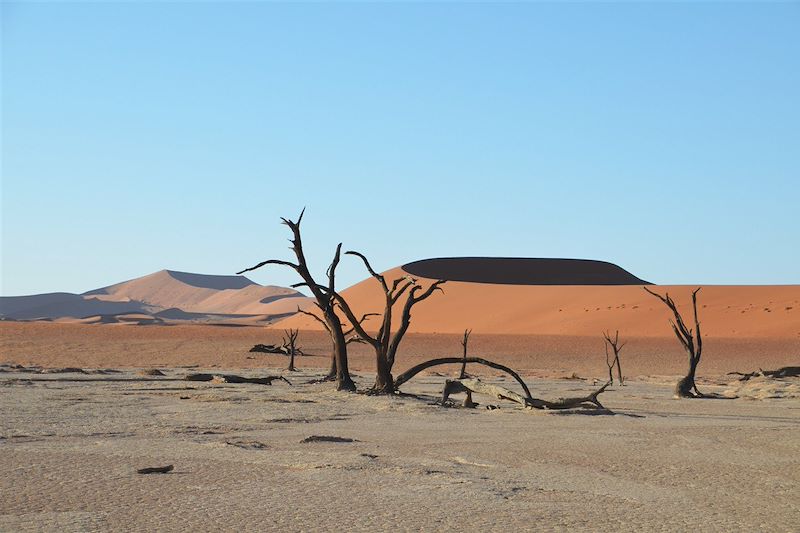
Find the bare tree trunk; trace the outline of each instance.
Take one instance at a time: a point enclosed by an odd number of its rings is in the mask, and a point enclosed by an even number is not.
[[[332,328],[336,341],[334,347],[334,357],[336,364],[336,374],[337,390],[355,392],[356,386],[349,373],[347,353],[347,342],[342,331],[340,322],[333,311],[331,313],[333,321]]]
[[[463,358],[461,367],[459,375],[459,379],[463,379],[467,377],[466,370],[467,359],[468,349],[468,343],[471,333],[471,329],[466,329],[464,332],[463,338],[461,342],[463,350]]]
[[[336,361],[335,350],[332,346],[331,358],[331,362],[330,369],[327,375],[323,379],[323,381],[332,381],[336,380],[337,374],[337,368]]]
[[[330,336],[331,344],[331,356],[330,354],[331,362],[330,369],[327,375],[321,379],[322,382],[331,381],[335,381],[337,377],[336,350],[336,340],[329,327],[327,322],[314,313],[303,310],[298,305],[297,312],[308,316],[312,318],[319,323],[320,323]]]
[[[378,394],[391,394],[395,392],[394,380],[385,354],[376,349],[376,380],[371,392]]]
[[[690,359],[689,365],[690,365],[687,375],[678,381],[675,390],[675,394],[680,397],[685,397],[689,398],[702,395],[697,389],[695,381],[697,362],[695,359]]]

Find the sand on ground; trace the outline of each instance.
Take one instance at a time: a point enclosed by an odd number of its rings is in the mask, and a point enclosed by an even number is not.
[[[3,373],[0,378],[0,531],[379,531],[476,531],[795,531],[800,507],[800,399],[672,400],[670,384],[636,381],[608,391],[600,398],[615,415],[532,411],[478,396],[478,402],[499,405],[498,410],[446,408],[436,405],[444,377],[424,376],[403,388],[417,396],[379,397],[332,392],[329,384],[302,385],[320,372],[302,372],[289,376],[296,386],[182,382],[186,369],[165,369],[165,378],[142,378],[134,370],[104,375]],[[528,380],[536,397],[573,396],[595,388],[589,381]],[[170,474],[138,475],[137,468],[173,465]],[[353,442],[302,442],[311,436],[337,436]],[[512,388],[508,381],[489,374],[483,379]],[[706,386],[710,391],[725,392],[731,385]],[[357,375],[357,381],[369,384],[373,376]],[[264,371],[238,370],[244,374],[263,375]]]

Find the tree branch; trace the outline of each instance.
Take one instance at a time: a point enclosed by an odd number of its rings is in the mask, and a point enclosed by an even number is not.
[[[367,270],[373,278],[377,279],[380,283],[384,291],[388,293],[389,289],[386,283],[384,276],[378,273],[373,269],[368,260],[364,255],[356,251],[346,251],[344,255],[352,255],[360,258],[364,264]]]
[[[333,294],[337,302],[347,318],[350,322],[357,335],[373,346],[377,346],[380,342],[378,340],[370,336],[362,326],[360,322],[356,317],[346,300],[338,293],[334,291]]]
[[[297,271],[300,269],[300,265],[286,261],[274,259],[263,261],[254,266],[240,271],[235,274],[240,275],[246,272],[253,271],[262,267],[266,265],[277,265],[286,266],[293,269]]]
[[[311,317],[321,324],[330,333],[330,328],[326,321],[314,313],[300,309],[298,305],[297,312]]]

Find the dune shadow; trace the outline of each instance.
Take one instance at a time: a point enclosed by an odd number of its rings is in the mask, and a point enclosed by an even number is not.
[[[618,266],[604,261],[577,259],[476,257],[453,257],[421,260],[403,265],[401,269],[410,274],[430,279],[442,279],[453,281],[499,284],[528,285],[645,285],[650,284]]]

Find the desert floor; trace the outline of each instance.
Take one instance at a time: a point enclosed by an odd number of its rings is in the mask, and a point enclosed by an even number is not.
[[[283,330],[260,327],[233,327],[198,325],[152,326],[64,324],[43,322],[10,322],[0,322],[0,362],[51,367],[121,368],[126,367],[172,367],[194,365],[213,368],[257,368],[286,366],[286,357],[248,353],[249,348],[258,343],[279,344]],[[538,335],[490,335],[474,333],[470,338],[468,353],[498,361],[530,376],[543,377],[561,377],[575,373],[583,377],[602,378],[607,372],[601,331],[595,336]],[[733,371],[745,372],[800,364],[800,338],[789,337],[767,338],[734,338],[705,335],[703,357],[700,369],[701,376],[717,377]],[[663,337],[631,337],[621,334],[621,340],[627,343],[622,351],[622,369],[628,377],[682,374],[686,371],[687,358],[665,320]],[[403,340],[395,370],[401,371],[429,358],[461,355],[461,334],[409,333]],[[301,331],[297,345],[310,355],[298,358],[298,366],[306,368],[326,368],[329,364],[330,344],[328,335],[321,331]],[[374,354],[368,345],[350,344],[350,369],[367,372],[375,370]]]
[[[3,324],[2,362],[50,366],[129,367],[106,374],[41,374],[0,367],[0,531],[231,531],[418,530],[707,531],[795,531],[800,507],[800,386],[796,380],[755,379],[742,384],[723,372],[796,363],[792,346],[757,358],[751,348],[710,340],[702,389],[740,398],[729,400],[672,400],[672,376],[683,369],[683,358],[663,339],[638,340],[626,360],[632,378],[625,387],[614,387],[599,397],[611,412],[524,410],[512,403],[475,396],[498,410],[445,408],[435,404],[451,367],[416,378],[402,388],[413,395],[388,398],[333,392],[330,384],[305,384],[328,363],[324,356],[300,358],[302,372],[285,373],[283,357],[248,354],[241,346],[271,340],[263,330],[244,328],[89,326],[36,325]],[[602,379],[606,367],[597,340],[476,338],[474,352],[523,369],[534,396],[547,399],[585,394],[597,387],[592,379],[553,379],[573,373]],[[295,386],[186,382],[186,372],[221,371],[253,376],[286,374]],[[458,353],[457,336],[414,336],[410,340],[401,369],[424,357]],[[475,375],[510,388],[516,385],[492,371],[475,368]],[[136,469],[174,464],[170,474],[139,475]],[[134,367],[162,367],[166,377],[142,377]],[[354,442],[302,442],[312,436],[338,436]],[[371,367],[368,350],[353,356],[355,368]],[[359,371],[355,380],[365,388],[374,377]],[[535,339],[538,355],[525,355]],[[207,362],[198,369],[177,368]]]

